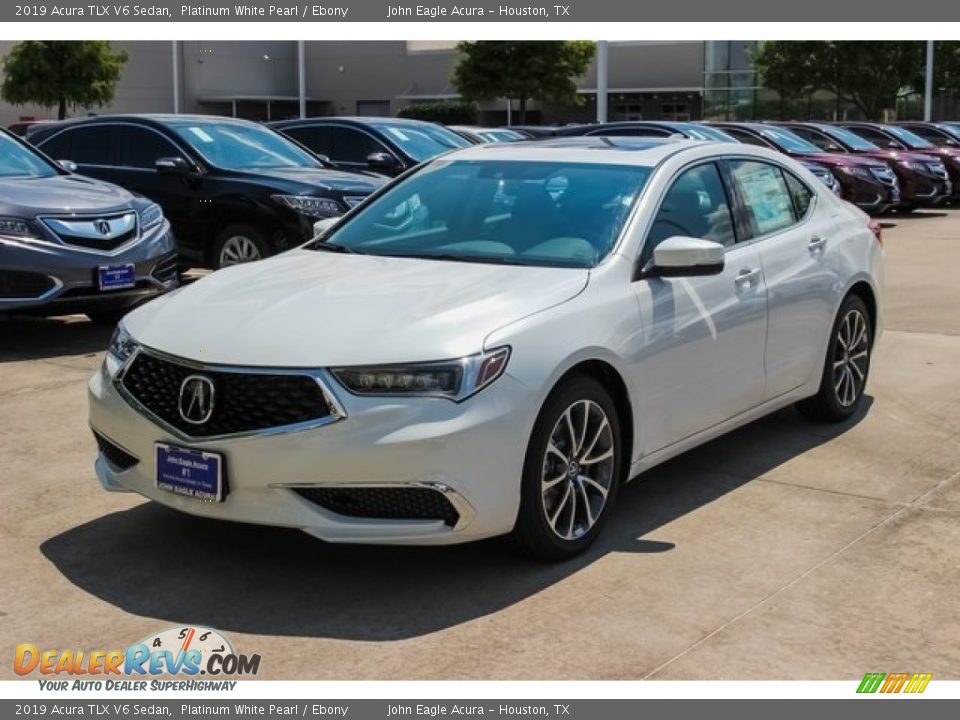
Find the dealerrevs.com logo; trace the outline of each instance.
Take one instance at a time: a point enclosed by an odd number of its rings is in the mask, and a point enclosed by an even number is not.
[[[230,640],[216,630],[200,626],[172,627],[147,637],[123,650],[46,650],[29,643],[17,644],[14,656],[14,672],[21,677],[35,673],[45,676],[73,676],[72,680],[41,680],[41,690],[147,690],[148,681],[137,677],[173,676],[190,679],[169,681],[150,680],[150,690],[206,690],[231,689],[237,683],[220,679],[226,676],[256,676],[259,671],[261,655],[237,653]]]
[[[933,676],[932,673],[866,673],[857,689],[857,693],[874,694],[872,693],[893,694],[897,693],[916,694],[923,693]]]

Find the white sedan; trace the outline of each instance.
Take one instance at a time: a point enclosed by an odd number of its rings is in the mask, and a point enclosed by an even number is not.
[[[666,459],[793,402],[812,419],[842,421],[861,409],[872,349],[880,332],[882,255],[879,228],[786,156],[748,145],[717,142],[579,138],[470,148],[435,159],[388,185],[305,246],[261,262],[223,270],[135,310],[119,325],[102,367],[90,381],[90,422],[101,450],[95,468],[104,489],[136,492],[178,510],[206,517],[299,528],[326,541],[423,544],[453,543],[510,533],[532,555],[555,560],[581,552],[601,533],[623,483]]]

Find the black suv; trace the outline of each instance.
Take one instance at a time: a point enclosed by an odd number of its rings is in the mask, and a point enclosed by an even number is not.
[[[345,170],[372,171],[394,177],[406,170],[447,151],[472,146],[471,142],[445,127],[424,121],[382,117],[318,117],[274,122],[269,125]]]
[[[378,176],[344,172],[328,167],[322,159],[270,129],[248,121],[223,117],[180,115],[119,115],[78,119],[45,125],[30,134],[29,140],[51,157],[74,162],[80,173],[119,185],[156,201],[173,226],[181,256],[203,266],[218,268],[271,255],[311,239],[315,220],[342,214],[385,182]]]

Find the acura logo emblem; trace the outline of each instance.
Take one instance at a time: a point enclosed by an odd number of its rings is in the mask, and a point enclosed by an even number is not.
[[[188,423],[195,425],[205,424],[211,417],[214,406],[214,385],[210,379],[201,375],[190,375],[184,379],[181,385],[179,395],[179,413],[182,419]]]
[[[111,233],[111,229],[110,223],[104,219],[96,219],[93,224],[96,228],[100,234],[105,236]]]

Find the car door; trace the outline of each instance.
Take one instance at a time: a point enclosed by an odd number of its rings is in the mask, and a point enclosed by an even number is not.
[[[394,155],[385,145],[366,132],[357,128],[332,124],[330,128],[330,151],[329,156],[333,163],[345,170],[360,171],[365,171],[369,169],[368,157],[374,153],[386,153]]]
[[[800,386],[821,366],[825,333],[832,322],[832,287],[836,280],[826,259],[828,247],[839,240],[832,233],[836,220],[827,203],[818,208],[817,192],[793,173],[778,164],[746,159],[730,161],[730,171],[745,214],[746,238],[759,253],[767,290],[768,329],[764,365],[768,398],[776,397]]]
[[[189,154],[155,129],[125,123],[118,137],[120,148],[118,162],[115,172],[116,182],[129,189],[141,194],[159,204],[170,221],[178,238],[189,240],[196,230],[197,194],[195,186],[196,180],[184,175],[162,173],[157,171],[156,162],[159,158],[179,157],[190,160]]]
[[[720,274],[706,276],[645,278],[633,283],[644,329],[643,351],[635,367],[634,386],[640,388],[644,420],[643,443],[645,454],[660,450],[761,404],[765,388],[763,363],[766,331],[766,289],[758,251],[752,244],[738,242],[732,198],[717,162],[707,162],[685,169],[675,178],[663,198],[643,244],[639,262],[646,265],[656,245],[668,238],[677,235],[712,240],[726,246],[725,267]]]

